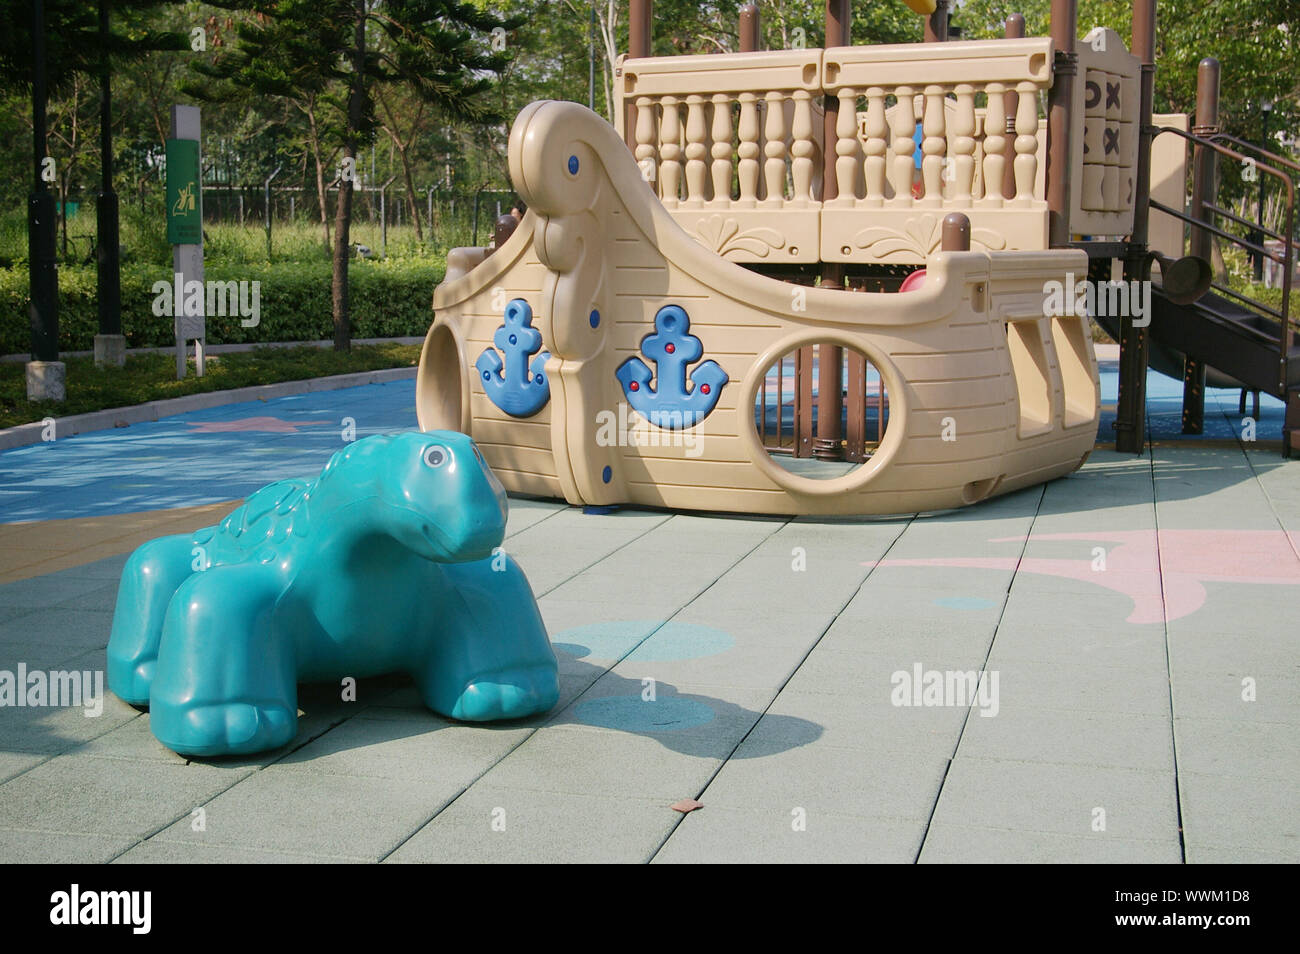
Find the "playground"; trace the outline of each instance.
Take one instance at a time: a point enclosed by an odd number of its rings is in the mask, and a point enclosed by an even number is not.
[[[924,43],[853,45],[848,0],[826,0],[824,45],[764,48],[759,6],[740,7],[737,52],[654,56],[652,0],[630,0],[627,52],[615,58],[610,121],[578,103],[538,99],[513,117],[506,154],[519,214],[498,217],[492,243],[449,250],[417,366],[193,396],[0,431],[0,860],[100,863],[487,862],[1296,863],[1299,854],[1295,601],[1300,569],[1300,332],[1291,313],[1297,162],[1223,131],[1218,60],[1201,59],[1187,113],[1153,112],[1157,4],[1134,0],[1130,36],[1080,25],[1073,0],[1054,0],[1045,36],[1014,15],[999,38],[950,36],[947,2],[906,0],[924,22]],[[1247,218],[1220,193],[1237,162],[1274,181],[1282,221]],[[63,387],[61,366],[34,304],[29,383]],[[190,339],[203,369],[202,317],[181,312],[185,241],[175,242],[178,374]],[[1271,287],[1241,286],[1216,262],[1257,260]]]
[[[561,699],[553,712],[521,722],[469,727],[431,714],[402,679],[362,680],[351,703],[332,685],[302,687],[298,736],[290,746],[261,756],[186,761],[154,740],[147,715],[108,694],[97,719],[76,708],[7,708],[0,722],[0,846],[7,861],[502,861],[1293,862],[1297,859],[1294,634],[1268,611],[1300,587],[1300,492],[1275,448],[1237,441],[1236,393],[1210,391],[1205,437],[1179,438],[1180,388],[1151,377],[1152,448],[1139,457],[1099,447],[1075,475],[962,510],[889,519],[743,518],[630,508],[598,515],[552,501],[512,498],[505,549],[526,567],[560,663]],[[354,418],[360,436],[412,427],[414,383],[406,381],[224,406],[4,453],[0,669],[100,670],[125,555],[140,541],[211,523],[267,480],[313,472],[340,446],[340,421]],[[932,673],[982,676],[974,683],[926,695]],[[1102,407],[1115,400],[1115,360],[1102,359]],[[1262,409],[1265,426],[1280,432],[1281,405]],[[689,797],[705,806],[684,816],[668,806]],[[657,703],[642,702],[651,679]]]

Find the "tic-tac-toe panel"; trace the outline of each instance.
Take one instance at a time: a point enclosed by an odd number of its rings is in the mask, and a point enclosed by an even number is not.
[[[1133,224],[1133,205],[1136,177],[1140,61],[1127,50],[1120,36],[1112,30],[1098,27],[1078,42],[1078,79],[1074,88],[1075,146],[1071,159],[1072,202],[1071,233],[1097,236],[1118,236],[1128,234]]]

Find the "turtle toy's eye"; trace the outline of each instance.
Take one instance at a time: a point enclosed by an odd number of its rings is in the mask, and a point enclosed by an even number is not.
[[[472,452],[481,465],[486,466],[486,463],[477,445],[471,445]]]
[[[424,454],[424,460],[427,465],[434,468],[439,467],[444,464],[448,456],[445,450],[437,445],[434,445],[427,448]]]

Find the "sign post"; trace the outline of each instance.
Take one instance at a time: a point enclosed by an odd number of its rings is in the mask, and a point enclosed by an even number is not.
[[[173,304],[178,380],[185,378],[189,339],[195,342],[196,374],[201,377],[205,371],[205,327],[200,138],[201,127],[199,107],[173,105],[170,114],[170,137],[166,144],[167,239],[173,246],[174,283]]]

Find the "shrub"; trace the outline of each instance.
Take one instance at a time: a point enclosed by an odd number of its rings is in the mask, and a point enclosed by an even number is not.
[[[273,263],[205,266],[206,280],[260,282],[260,324],[246,329],[238,316],[207,318],[207,342],[212,344],[332,339],[331,268],[329,262]],[[432,292],[444,273],[443,261],[407,258],[373,262],[353,260],[350,267],[350,307],[353,338],[425,335],[432,320]],[[164,347],[174,345],[173,320],[153,315],[154,282],[172,282],[172,276],[164,266],[123,263],[121,270],[122,294],[122,327],[129,347]],[[95,266],[62,266],[59,270],[59,342],[61,351],[91,350],[98,325]],[[0,353],[26,352],[30,347],[28,272],[25,267],[0,270]]]

